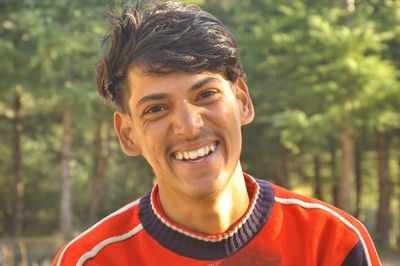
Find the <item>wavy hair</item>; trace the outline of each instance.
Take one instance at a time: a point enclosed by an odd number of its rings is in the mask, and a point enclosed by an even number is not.
[[[100,44],[100,58],[97,68],[97,89],[99,93],[105,100],[115,102],[124,112],[129,110],[125,105],[125,99],[129,98],[128,90],[125,91],[126,74],[129,69],[138,68],[145,74],[156,74],[160,75],[174,72],[199,73],[206,71],[220,74],[232,82],[243,76],[243,72],[240,61],[240,57],[234,36],[222,22],[208,12],[201,10],[198,6],[181,3],[171,2],[164,3],[147,12],[139,0],[138,0],[135,7],[126,4],[120,17],[108,10],[107,14],[110,19],[110,29]]]

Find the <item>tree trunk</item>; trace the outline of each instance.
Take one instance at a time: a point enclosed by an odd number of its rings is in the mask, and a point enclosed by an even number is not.
[[[331,178],[333,181],[332,193],[333,197],[333,204],[336,206],[338,206],[338,185],[339,181],[337,173],[336,156],[336,146],[334,141],[332,139],[330,142],[330,152],[331,158],[330,162],[331,174]]]
[[[89,222],[90,224],[94,223],[97,219],[98,213],[98,208],[101,196],[101,191],[102,191],[104,175],[105,165],[104,150],[105,148],[103,142],[102,133],[103,125],[103,121],[99,119],[97,122],[97,128],[95,137],[94,142],[94,164],[93,177],[92,192],[92,196],[91,203],[89,209]]]
[[[390,197],[389,182],[389,172],[388,168],[389,162],[389,156],[387,139],[386,135],[382,132],[377,131],[377,150],[378,166],[379,188],[379,205],[377,213],[376,231],[377,239],[377,243],[384,246],[388,245],[389,233],[389,201]]]
[[[72,235],[72,197],[71,199],[72,180],[70,174],[70,170],[71,148],[72,144],[71,123],[71,113],[70,100],[64,100],[63,115],[63,129],[62,152],[61,164],[62,174],[62,188],[61,195],[60,218],[60,222],[61,232],[64,238],[69,239]]]
[[[347,124],[343,124],[341,130],[341,148],[342,152],[341,163],[341,170],[338,189],[338,207],[351,215],[353,212],[353,206],[352,202],[354,187],[354,139],[350,131],[350,126]]]
[[[398,246],[400,239],[400,222],[398,222],[397,229],[397,236],[395,236],[394,246]],[[398,180],[397,187],[400,187],[400,172],[398,172],[398,178],[397,176]],[[398,162],[398,166],[399,168],[397,169],[400,169],[400,158],[399,156]],[[400,201],[400,193],[398,193],[398,197],[397,199],[399,203]],[[398,217],[399,220],[397,221],[400,221],[400,217]]]
[[[14,214],[13,219],[12,232],[13,236],[19,236],[22,230],[23,212],[24,202],[23,204],[24,192],[24,184],[22,179],[21,162],[21,134],[23,126],[22,124],[21,101],[21,89],[19,85],[15,93],[14,110],[14,117],[13,126],[14,130],[13,147],[13,154],[14,158],[13,162],[14,178],[14,201],[13,212]]]
[[[354,158],[354,139],[351,132],[351,128],[345,121],[341,126],[341,148],[342,152],[341,165],[341,172],[339,178],[337,196],[338,196],[337,201],[338,205],[337,206],[343,210],[351,214],[353,213],[353,207],[352,200],[354,188]],[[346,8],[349,12],[346,18],[346,26],[351,27],[353,17],[353,13],[355,10],[355,0],[346,0],[345,4]]]
[[[283,150],[283,154],[280,161],[278,163],[277,161],[276,169],[278,181],[278,185],[279,185],[285,188],[290,189],[290,185],[289,168],[289,162],[290,150],[289,150],[285,148]]]
[[[362,186],[362,173],[361,168],[362,156],[362,152],[359,144],[357,143],[356,142],[355,149],[355,166],[356,186],[356,205],[355,218],[359,219],[361,214],[361,204]]]
[[[315,188],[314,193],[315,197],[321,200],[323,200],[322,191],[322,186],[320,170],[320,160],[319,156],[315,156],[313,157],[314,167],[315,186]]]

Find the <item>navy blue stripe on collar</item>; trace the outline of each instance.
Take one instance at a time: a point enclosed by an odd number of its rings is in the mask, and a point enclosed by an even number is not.
[[[168,249],[183,256],[199,260],[216,260],[225,258],[234,254],[247,245],[255,237],[265,224],[271,213],[274,202],[274,192],[272,186],[267,182],[263,180],[255,179],[245,175],[248,191],[253,191],[253,195],[249,198],[256,197],[249,207],[245,215],[248,216],[241,220],[234,226],[232,230],[219,236],[208,236],[194,233],[189,230],[183,230],[175,226],[166,218],[157,212],[152,201],[152,190],[143,196],[140,202],[140,206],[139,217],[144,228],[149,235],[163,246]]]

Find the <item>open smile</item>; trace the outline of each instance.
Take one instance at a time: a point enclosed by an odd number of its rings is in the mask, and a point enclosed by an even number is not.
[[[187,160],[195,161],[200,160],[212,153],[216,149],[217,143],[213,144],[207,145],[196,150],[190,151],[178,151],[174,153],[173,152],[173,157],[175,157],[175,159],[183,161],[189,161]]]

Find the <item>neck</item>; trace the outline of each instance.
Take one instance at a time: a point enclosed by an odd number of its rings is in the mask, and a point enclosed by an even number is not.
[[[212,195],[202,198],[186,196],[184,197],[162,197],[161,188],[160,188],[160,200],[164,211],[167,217],[174,222],[193,231],[208,235],[215,235],[223,233],[231,228],[242,216],[247,210],[249,203],[249,198],[239,161],[238,164],[232,176],[220,190]]]

